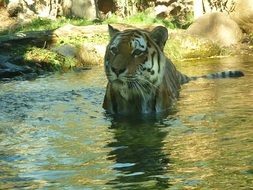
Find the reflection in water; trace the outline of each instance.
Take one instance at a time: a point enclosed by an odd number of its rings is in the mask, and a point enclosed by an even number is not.
[[[113,150],[109,153],[109,159],[114,161],[113,169],[118,171],[117,178],[108,183],[111,184],[117,189],[167,189],[169,186],[169,178],[168,174],[170,169],[169,156],[163,152],[164,146],[164,139],[168,133],[158,127],[154,127],[155,120],[144,118],[132,118],[132,121],[127,118],[117,118],[112,121],[111,129],[113,129],[114,137],[114,141],[107,145]]]
[[[1,165],[0,174],[1,178],[0,179],[0,184],[10,184],[8,185],[1,185],[0,188],[1,190],[1,186],[5,189],[20,188],[24,187],[29,186],[29,185],[33,179],[28,177],[21,177],[19,176],[20,170],[16,166],[11,164],[11,163],[22,159],[16,153],[2,150],[1,152],[0,150],[0,161]]]

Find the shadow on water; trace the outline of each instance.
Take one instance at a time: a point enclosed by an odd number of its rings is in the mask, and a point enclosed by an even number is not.
[[[107,146],[113,150],[109,154],[108,159],[114,161],[113,169],[117,172],[116,178],[108,183],[117,189],[166,189],[170,187],[169,178],[167,175],[170,168],[170,156],[163,152],[164,144],[164,140],[167,135],[167,131],[163,130],[163,126],[159,124],[165,116],[165,114],[157,116],[151,115],[131,117],[114,117],[112,120],[112,124],[110,128],[113,132],[114,136],[114,141],[110,142]]]

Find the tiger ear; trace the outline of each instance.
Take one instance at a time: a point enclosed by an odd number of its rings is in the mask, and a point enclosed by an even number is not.
[[[114,28],[110,25],[108,23],[108,31],[111,39],[112,38],[114,37],[116,33],[120,32],[118,29]]]
[[[152,39],[153,39],[155,43],[159,46],[162,51],[163,51],[165,45],[168,38],[168,32],[167,28],[166,28],[162,26],[158,26],[154,28],[150,33],[151,40]]]

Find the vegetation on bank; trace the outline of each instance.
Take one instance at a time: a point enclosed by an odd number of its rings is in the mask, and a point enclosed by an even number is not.
[[[149,25],[158,24],[163,25],[168,28],[171,29],[186,29],[193,21],[193,15],[189,14],[185,19],[186,20],[181,20],[177,17],[172,17],[169,19],[163,19],[155,18],[149,15],[149,12],[141,12],[123,19],[120,17],[116,15],[111,15],[108,19],[102,20],[93,20],[93,21],[85,19],[77,18],[71,18],[61,17],[55,20],[50,19],[46,18],[36,18],[27,23],[21,24],[15,27],[2,31],[0,31],[0,35],[3,35],[12,33],[32,31],[53,30],[58,28],[67,24],[71,24],[77,26],[97,25],[118,23],[134,25],[135,24]]]
[[[170,29],[179,29],[186,28],[192,21],[192,17],[191,15],[183,22],[176,18],[177,17],[172,17],[171,20],[165,19],[167,20],[151,17],[148,12],[142,12],[135,15],[127,17],[128,18],[123,19],[115,15],[110,16],[108,19],[102,20],[96,20],[92,21],[83,19],[73,18],[69,18],[61,17],[55,20],[44,18],[36,18],[27,23],[24,23],[10,28],[0,32],[0,38],[5,35],[20,34],[27,32],[36,31],[41,31],[54,30],[65,25],[70,24],[77,26],[97,25],[119,23],[131,25],[143,25],[147,26],[156,24],[163,25]],[[59,70],[73,67],[77,65],[77,60],[72,57],[65,57],[57,53],[52,51],[45,47],[39,47],[31,46],[31,44],[27,44],[23,43],[11,48],[8,53],[17,58],[13,63],[27,63],[31,65],[33,62],[35,63],[44,69],[49,70]],[[79,47],[85,42],[90,43],[101,44],[105,45],[108,41],[108,34],[97,34],[90,37],[74,36],[62,36],[58,38],[54,43],[54,47],[60,46],[66,44],[70,44]],[[20,57],[22,57],[22,61],[20,62]],[[49,66],[45,66],[47,62]]]
[[[163,25],[169,29],[185,29],[192,23],[193,19],[192,15],[188,15],[183,21],[175,17],[171,17],[171,19],[163,19],[155,18],[149,15],[148,12],[142,12],[130,17],[123,19],[114,15],[105,20],[98,20],[90,21],[85,19],[69,18],[62,17],[55,20],[38,18],[32,20],[31,22],[0,32],[0,38],[4,35],[17,34],[25,32],[34,31],[54,30],[67,24],[71,24],[77,26],[97,25],[119,23],[134,25],[142,25],[146,26],[159,25]],[[51,46],[49,48],[45,46],[43,47],[37,47],[30,44],[21,44],[7,51],[11,56],[15,57],[14,63],[22,64],[25,63],[29,65],[38,67],[44,70],[60,70],[72,68],[76,66],[81,66],[83,65],[77,62],[81,61],[73,57],[67,57],[50,50]],[[166,43],[165,51],[172,60],[176,60],[188,58],[200,58],[221,55],[226,55],[231,53],[230,50],[226,50],[217,45],[212,43],[209,41],[200,40],[191,36],[183,34],[179,34],[181,30],[171,30],[169,39],[167,45]],[[69,36],[59,36],[53,45],[55,48],[66,44],[70,44],[78,48],[82,46],[85,43],[105,45],[108,43],[108,36],[107,32],[102,34],[98,34],[87,37],[73,35]],[[194,48],[197,44],[198,48]]]

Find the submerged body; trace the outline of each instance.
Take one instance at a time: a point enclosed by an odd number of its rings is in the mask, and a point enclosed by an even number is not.
[[[109,25],[109,32],[111,39],[107,47],[104,59],[105,71],[108,81],[103,106],[109,113],[127,114],[161,112],[168,110],[170,107],[178,98],[181,85],[197,78],[218,78],[243,76],[243,73],[239,71],[229,71],[197,77],[189,77],[179,72],[171,61],[164,54],[163,49],[168,38],[168,33],[166,28],[161,26],[156,27],[153,31],[149,32],[144,30],[129,29],[129,30],[120,31]]]

